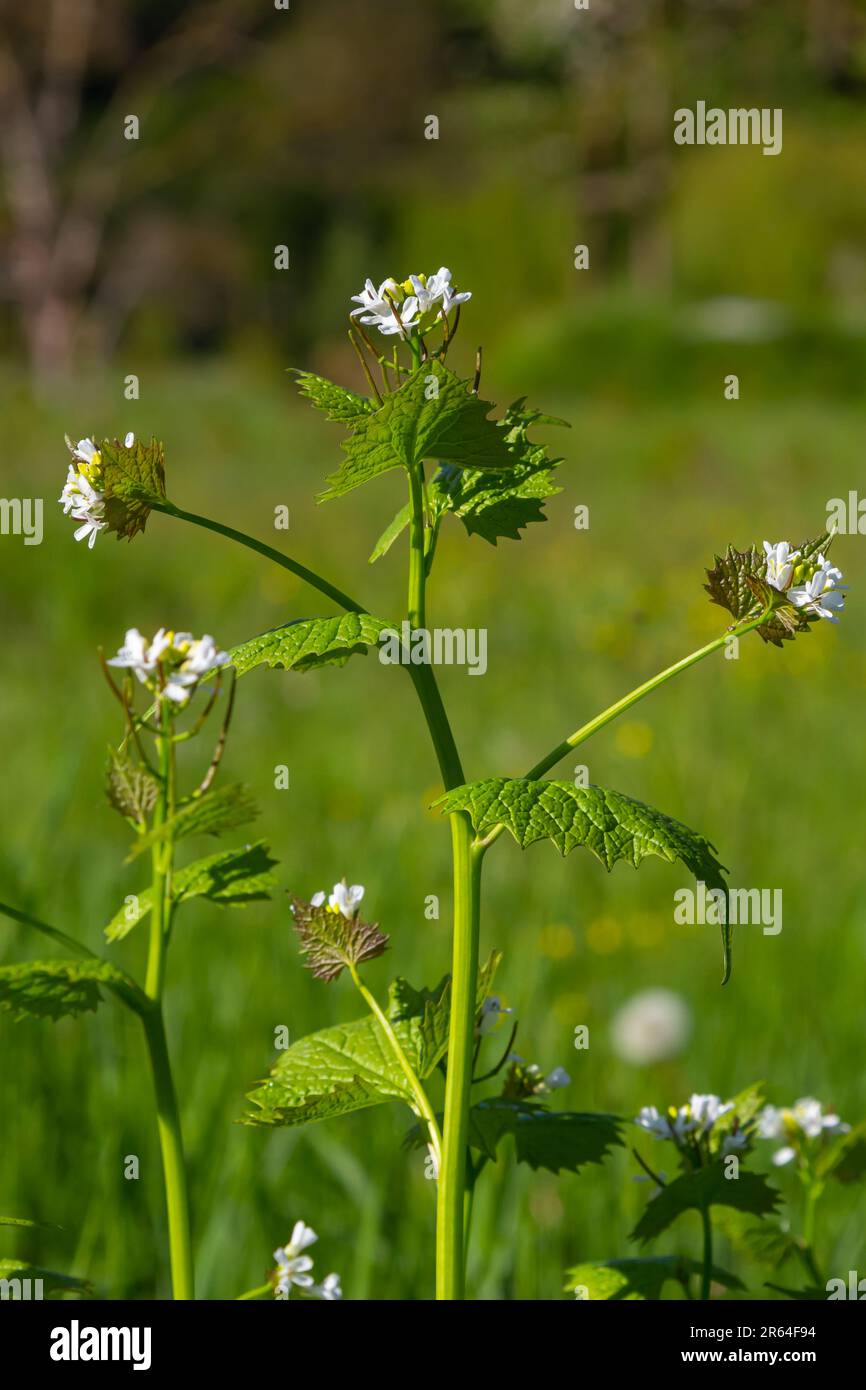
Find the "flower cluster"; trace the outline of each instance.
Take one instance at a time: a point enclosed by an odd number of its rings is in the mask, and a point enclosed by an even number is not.
[[[195,640],[190,632],[177,633],[161,628],[149,642],[137,628],[126,631],[124,643],[115,657],[108,660],[108,665],[132,671],[138,679],[157,695],[181,707],[186,705],[203,677],[218,668],[231,662],[228,654],[218,649],[212,636],[207,635]]]
[[[271,1281],[274,1288],[275,1298],[285,1300],[290,1297],[292,1285],[305,1290],[309,1295],[328,1301],[335,1301],[342,1298],[340,1278],[336,1273],[327,1274],[321,1284],[316,1285],[312,1276],[313,1259],[304,1252],[318,1239],[316,1232],[299,1220],[295,1223],[289,1243],[273,1252],[276,1265]]]
[[[786,596],[787,601],[804,614],[838,622],[838,613],[844,610],[846,586],[841,584],[842,572],[829,562],[822,553],[818,554],[816,562],[802,560],[800,551],[792,550],[789,542],[783,541],[773,544],[764,540],[767,584]]]
[[[789,1141],[774,1152],[772,1162],[777,1166],[785,1166],[801,1155],[803,1141],[813,1141],[824,1135],[832,1136],[850,1132],[850,1125],[842,1122],[836,1113],[824,1113],[821,1103],[812,1097],[805,1097],[796,1101],[792,1108],[779,1108],[769,1105],[765,1106],[758,1116],[758,1134],[760,1138],[772,1140],[783,1139]]]
[[[635,1120],[637,1125],[656,1138],[671,1140],[682,1150],[700,1151],[701,1141],[707,1138],[719,1120],[734,1109],[734,1101],[722,1102],[718,1095],[693,1093],[685,1105],[678,1107],[671,1106],[663,1115],[653,1106],[643,1106]],[[726,1155],[747,1146],[749,1135],[735,1123],[730,1133],[725,1135],[721,1147],[722,1154]]]
[[[91,438],[80,439],[75,446],[67,435],[66,442],[72,456],[68,470],[67,479],[59,499],[65,514],[82,523],[74,533],[75,540],[87,539],[89,548],[93,548],[98,534],[108,526],[105,517],[105,495],[103,491],[102,458],[99,450]],[[134,433],[127,433],[124,442],[125,448],[131,448],[134,443]]]
[[[335,884],[331,893],[328,897],[327,906],[329,911],[341,913],[347,920],[352,920],[357,916],[365,891],[364,886],[358,885],[348,886],[345,879]],[[315,908],[321,907],[325,902],[325,892],[320,890],[313,895],[310,901],[310,905]]]
[[[385,336],[399,335],[405,338],[418,327],[423,317],[429,315],[429,321],[448,316],[452,309],[471,299],[471,292],[456,293],[451,283],[451,271],[446,267],[441,267],[434,275],[410,275],[406,281],[399,283],[392,278],[385,279],[378,287],[368,278],[362,291],[351,298],[357,307],[351,310],[351,317],[357,317],[362,324],[372,326]]]
[[[524,1099],[534,1096],[543,1096],[570,1084],[571,1076],[561,1067],[557,1067],[545,1076],[537,1064],[527,1064],[523,1058],[513,1053],[508,1057],[511,1064],[503,1088],[503,1096],[513,1099]]]

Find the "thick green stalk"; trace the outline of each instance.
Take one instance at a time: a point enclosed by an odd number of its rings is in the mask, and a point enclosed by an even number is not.
[[[173,1295],[176,1300],[190,1300],[195,1298],[188,1186],[179,1112],[166,1039],[162,1005],[168,929],[170,925],[170,893],[173,843],[169,840],[156,842],[152,851],[152,896],[151,925],[145,991],[153,1007],[142,1016],[154,1086],[165,1189]],[[161,827],[172,814],[174,802],[174,759],[167,702],[163,701],[161,727],[158,743],[161,784],[153,819],[153,828]]]
[[[451,816],[454,889],[454,915],[451,1006],[447,1074],[443,1126],[443,1156],[439,1179],[437,1215],[437,1300],[461,1300],[464,1295],[464,1205],[475,1028],[480,916],[480,887],[482,855],[473,843],[473,830],[467,816],[458,814]]]
[[[425,624],[426,609],[425,600],[425,584],[427,569],[425,550],[426,546],[423,499],[423,480],[419,471],[412,470],[409,475],[410,499],[411,505],[409,571],[408,618],[412,629],[424,628]]]
[[[472,1079],[479,945],[481,856],[473,847],[473,833],[470,819],[461,812],[451,816],[453,881],[452,985],[446,1089],[437,1198],[436,1267],[436,1297],[440,1300],[459,1300],[464,1297],[465,1269],[464,1221],[469,1115]],[[446,788],[464,780],[459,757],[431,666],[421,665],[414,680],[438,757]],[[422,480],[420,474],[410,476],[411,506],[408,611],[412,627],[425,625],[426,567]]]
[[[162,1009],[158,1004],[143,1020],[155,1091],[158,1127],[165,1186],[173,1296],[175,1300],[191,1300],[195,1298],[188,1187],[179,1113],[167,1046]]]

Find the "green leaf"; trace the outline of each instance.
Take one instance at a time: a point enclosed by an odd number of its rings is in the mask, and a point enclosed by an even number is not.
[[[642,1258],[620,1259],[597,1263],[580,1264],[568,1271],[565,1289],[568,1293],[586,1289],[585,1301],[632,1301],[660,1299],[663,1286],[667,1281],[675,1281],[686,1287],[690,1276],[702,1274],[702,1265],[696,1260],[676,1254]],[[712,1276],[714,1282],[730,1289],[743,1290],[744,1286],[737,1276],[713,1265]]]
[[[325,903],[315,906],[294,896],[292,902],[293,923],[300,941],[300,948],[306,964],[316,978],[329,982],[334,981],[349,964],[356,966],[380,956],[387,949],[389,937],[379,930],[378,924],[364,923],[360,917],[346,918],[342,912],[334,912]]]
[[[37,1229],[60,1229],[49,1224],[26,1218],[7,1217],[0,1215],[0,1226]]]
[[[156,803],[160,784],[147,769],[135,763],[123,752],[110,746],[108,767],[106,773],[106,792],[110,805],[126,818],[142,825]]]
[[[374,405],[370,399],[310,372],[296,370],[294,374],[301,394],[308,398],[316,408],[323,412],[330,421],[346,423],[355,423],[360,417],[373,411]]]
[[[468,812],[477,835],[482,837],[503,823],[522,848],[542,839],[550,839],[563,855],[580,846],[589,849],[609,871],[619,859],[637,866],[650,854],[672,863],[680,860],[698,880],[727,893],[722,866],[715,855],[713,846],[705,837],[649,806],[617,792],[596,786],[578,787],[563,781],[492,778],[459,786],[434,803],[445,815],[461,810]],[[731,929],[726,919],[722,926],[724,961],[723,984],[730,976]]]
[[[690,1210],[701,1211],[714,1205],[724,1206],[759,1216],[774,1213],[779,1200],[779,1194],[769,1186],[765,1175],[751,1172],[740,1167],[738,1177],[725,1178],[726,1162],[718,1161],[696,1171],[684,1174],[667,1184],[649,1203],[629,1238],[646,1243],[656,1238],[684,1213]]]
[[[239,828],[254,821],[260,813],[248,786],[242,784],[230,784],[196,797],[180,807],[173,816],[135,841],[125,861],[130,862],[155,844],[172,839],[175,843],[193,834],[201,833],[218,836],[228,830]]]
[[[621,1120],[612,1114],[552,1111],[537,1103],[496,1097],[475,1103],[470,1112],[470,1143],[490,1159],[495,1159],[497,1144],[507,1134],[514,1134],[517,1161],[526,1163],[534,1169],[544,1168],[556,1174],[563,1170],[576,1173],[585,1163],[603,1163],[611,1146],[623,1145],[620,1133]]]
[[[716,555],[714,568],[707,570],[707,583],[704,587],[712,602],[724,608],[739,622],[758,615],[770,597],[780,602],[782,597],[766,585],[766,557],[762,548],[754,544],[742,552],[730,545],[724,557]],[[756,631],[764,641],[778,647],[798,634],[808,632],[811,623],[819,620],[813,615],[805,614],[789,605],[778,608]],[[828,531],[818,537],[804,542],[793,548],[801,551],[801,561],[810,561],[821,552],[827,553],[833,538]]]
[[[802,1246],[790,1232],[785,1230],[777,1222],[763,1221],[738,1229],[732,1222],[746,1220],[741,1214],[725,1222],[724,1229],[728,1237],[741,1240],[750,1256],[758,1261],[779,1267],[788,1260],[802,1254]]]
[[[257,1108],[243,1117],[246,1124],[269,1126],[295,1126],[366,1108],[385,1101],[398,1100],[413,1104],[412,1092],[376,1018],[368,1016],[347,1024],[337,1025],[306,1036],[288,1048],[273,1067],[269,1077],[246,1097]],[[418,1078],[423,1080],[432,1073],[447,1052],[451,990],[450,979],[446,977],[436,991],[416,991],[404,981],[395,981],[390,990],[390,1018],[399,1043]],[[478,1004],[485,998],[499,957],[493,956],[479,973]]]
[[[722,1150],[725,1141],[733,1131],[745,1131],[751,1135],[754,1130],[754,1123],[765,1102],[764,1091],[764,1083],[759,1081],[750,1085],[732,1098],[734,1108],[717,1119],[713,1125],[709,1135],[708,1144],[710,1153],[714,1155]]]
[[[387,553],[393,544],[402,532],[408,525],[411,518],[411,503],[408,503],[400,509],[379,538],[369,558],[369,563],[373,563]]]
[[[469,392],[467,383],[435,359],[421,366],[399,389],[388,395],[380,408],[360,419],[343,447],[346,456],[338,470],[328,478],[329,488],[316,499],[322,501],[338,497],[384,472],[400,465],[412,472],[423,461],[430,458],[468,468],[501,470],[511,468],[516,460],[509,451],[501,428],[488,418],[492,405]]]
[[[271,859],[267,842],[260,841],[253,844],[214,854],[175,871],[172,886],[172,901],[177,905],[193,897],[204,896],[219,906],[242,906],[269,898],[276,885],[273,868],[278,861]],[[106,939],[110,941],[122,940],[152,909],[152,890],[148,887],[122,906],[105,929]]]
[[[164,500],[165,493],[164,446],[154,437],[149,443],[136,439],[130,448],[118,441],[105,439],[99,446],[101,457],[102,489],[105,495],[105,517],[109,530],[115,532],[119,538],[132,539],[138,532],[143,531],[154,500]]]
[[[366,654],[367,648],[378,643],[380,633],[394,625],[365,613],[348,613],[341,616],[295,621],[264,633],[232,649],[230,656],[239,677],[263,663],[273,668],[305,670],[314,666],[346,660],[352,654]]]
[[[818,1177],[825,1178],[831,1176],[844,1183],[861,1180],[866,1174],[866,1122],[861,1122],[848,1132],[832,1138],[816,1161],[815,1170]]]
[[[38,1280],[43,1281],[43,1295],[49,1298],[74,1293],[90,1297],[94,1291],[89,1281],[72,1277],[18,1260],[0,1260],[0,1282],[7,1281],[15,1288],[15,1281]],[[4,1294],[5,1299],[12,1296],[11,1292]],[[29,1297],[33,1297],[32,1289]]]
[[[545,447],[529,441],[527,430],[536,423],[568,426],[566,422],[527,408],[522,397],[510,406],[499,426],[503,431],[514,464],[505,472],[471,469],[460,469],[444,464],[433,484],[443,510],[448,510],[461,519],[469,535],[476,534],[495,546],[499,538],[520,539],[522,529],[531,523],[546,521],[542,501],[562,490],[555,482],[554,471],[563,460],[549,458]]]
[[[47,960],[0,966],[0,1010],[9,1011],[19,1020],[27,1016],[56,1019],[66,1016],[76,1016],[88,1011],[94,1011],[103,1000],[100,988],[102,984],[125,994],[131,982],[126,975],[109,962],[95,958],[84,960]]]

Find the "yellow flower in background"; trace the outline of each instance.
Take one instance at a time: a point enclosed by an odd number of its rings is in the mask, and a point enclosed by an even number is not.
[[[576,942],[573,930],[564,924],[554,924],[543,927],[539,936],[539,951],[553,960],[562,960],[573,954],[576,948]]]
[[[586,935],[587,944],[591,950],[601,955],[610,954],[620,949],[623,943],[623,930],[621,924],[615,919],[611,917],[603,917],[597,919],[587,928]]]
[[[641,758],[647,755],[651,749],[654,741],[654,734],[652,728],[643,721],[626,721],[618,726],[615,736],[615,742],[618,750],[626,756],[633,758]]]
[[[658,946],[664,938],[667,919],[656,913],[646,912],[639,912],[629,919],[627,929],[629,940],[639,947],[650,948]]]

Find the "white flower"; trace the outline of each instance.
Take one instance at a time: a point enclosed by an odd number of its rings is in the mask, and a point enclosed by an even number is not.
[[[303,1252],[318,1239],[317,1234],[302,1221],[297,1221],[294,1227],[289,1242],[275,1251],[273,1257],[277,1264],[278,1277],[275,1287],[275,1297],[289,1298],[292,1284],[302,1288],[311,1288],[314,1282],[309,1272],[313,1267],[313,1260]]]
[[[513,1013],[513,1009],[502,1006],[499,996],[489,996],[484,999],[481,1007],[479,1019],[475,1032],[475,1036],[486,1036],[493,1032],[497,1026],[502,1015]]]
[[[644,1106],[640,1111],[634,1122],[656,1138],[669,1138],[671,1133],[667,1118],[660,1115],[656,1107],[652,1106]]]
[[[128,449],[133,447],[135,439],[134,432],[129,431],[124,438],[124,447],[128,448]]]
[[[345,918],[351,920],[357,914],[358,908],[364,896],[365,888],[361,885],[355,885],[348,887],[345,882],[335,884],[328,901],[329,907],[334,911],[339,910]]]
[[[73,458],[91,466],[98,466],[101,456],[97,446],[89,437],[78,441],[78,444],[74,447],[70,445]]]
[[[726,1156],[730,1153],[745,1147],[748,1142],[748,1136],[740,1129],[725,1136],[722,1145],[722,1154]]]
[[[666,989],[660,988],[643,991],[635,995],[618,1010],[611,1021],[611,1039],[614,1050],[626,1062],[639,1066],[646,1065],[675,1056],[683,1048],[691,1030],[691,1014],[687,1004],[678,994]]]
[[[848,1132],[851,1126],[843,1124],[836,1113],[824,1114],[820,1101],[807,1096],[796,1101],[792,1111],[793,1117],[807,1138],[816,1138],[823,1132],[833,1133]]]
[[[769,584],[780,592],[786,592],[790,587],[796,562],[800,557],[800,552],[791,550],[790,544],[786,541],[779,542],[774,545],[764,540],[764,549],[766,557],[766,577]]]
[[[97,535],[108,525],[104,518],[105,499],[101,487],[101,454],[91,438],[81,439],[76,446],[67,438],[67,444],[74,461],[69,466],[66,480],[59,499],[65,514],[82,523],[74,532],[75,540],[87,539],[89,548],[93,548]]]
[[[152,655],[157,641],[150,645],[137,628],[126,631],[125,639],[116,656],[108,660],[107,665],[132,670],[141,683],[145,683],[156,669],[159,653]]]
[[[818,567],[805,584],[790,589],[788,599],[798,608],[838,623],[838,613],[844,610],[846,586],[839,583],[843,576],[840,570],[828,562],[823,555],[818,555]]]
[[[652,1106],[642,1107],[634,1122],[656,1138],[671,1139],[680,1144],[684,1138],[697,1127],[698,1121],[693,1117],[689,1104],[678,1108],[671,1106],[665,1115],[660,1115],[656,1107]]]
[[[539,1066],[534,1063],[525,1066],[525,1076],[531,1084],[532,1094],[543,1095],[553,1090],[562,1088],[570,1084],[571,1076],[561,1067],[554,1068],[547,1076],[543,1075]],[[514,1060],[520,1064],[522,1060],[515,1057]]]
[[[137,629],[127,630],[124,644],[107,664],[133,671],[141,682],[152,686],[152,679],[162,664],[165,669],[165,681],[158,693],[160,697],[182,706],[187,703],[202,677],[213,669],[226,664],[230,661],[228,654],[218,650],[212,637],[207,635],[197,640],[188,632],[176,633],[161,627],[149,644]]]
[[[419,312],[423,314],[441,302],[443,313],[447,315],[452,308],[467,301],[472,297],[470,292],[455,293],[451,284],[451,271],[446,267],[442,267],[430,277],[411,275],[410,280],[417,302]]]
[[[762,1138],[773,1139],[781,1137],[783,1129],[783,1117],[785,1112],[771,1105],[766,1105],[758,1115],[758,1135]]]
[[[785,1146],[776,1151],[773,1155],[772,1161],[775,1166],[785,1166],[796,1158],[796,1151],[793,1147]]]
[[[571,1081],[571,1077],[563,1067],[556,1067],[544,1078],[543,1087],[545,1091],[550,1091],[568,1086]]]
[[[321,1285],[314,1285],[311,1291],[314,1295],[326,1301],[334,1301],[342,1299],[342,1291],[339,1274],[331,1273],[326,1275]]]
[[[360,306],[350,311],[350,317],[362,316],[365,314],[379,316],[390,313],[390,306],[385,296],[387,292],[395,300],[400,297],[401,292],[393,278],[387,278],[377,289],[369,278],[365,281],[365,287],[359,294],[350,297]],[[362,317],[362,322],[367,322],[371,320]]]
[[[324,904],[326,895],[323,890],[318,890],[312,897],[310,901],[310,905],[317,908]]]
[[[230,659],[226,653],[218,649],[212,636],[208,634],[197,640],[192,640],[188,634],[183,634],[183,645],[178,638],[173,645],[182,649],[189,641],[189,644],[181,670],[197,679],[205,675],[215,668],[227,664]]]
[[[667,1117],[672,1136],[676,1141],[680,1142],[696,1128],[696,1122],[691,1115],[688,1105],[676,1109],[671,1106]]]
[[[361,323],[375,327],[384,335],[388,336],[404,332],[414,327],[418,316],[418,302],[415,296],[403,297],[403,291],[392,278],[386,279],[377,289],[368,277],[361,294],[351,296],[359,306],[352,310],[350,316],[359,317]],[[396,315],[393,306],[398,310]]]
[[[708,1132],[721,1116],[733,1109],[733,1102],[722,1103],[720,1097],[712,1094],[703,1095],[693,1094],[690,1098],[688,1107],[696,1126],[701,1127],[704,1133]]]
[[[761,1138],[770,1139],[785,1138],[789,1140],[796,1138],[798,1129],[806,1139],[816,1139],[825,1133],[829,1135],[843,1134],[850,1131],[850,1125],[843,1123],[835,1112],[824,1113],[821,1103],[813,1097],[804,1097],[797,1100],[792,1108],[778,1108],[767,1104],[758,1116],[758,1133]],[[789,1143],[775,1151],[772,1162],[777,1166],[784,1166],[797,1158],[797,1149]]]

